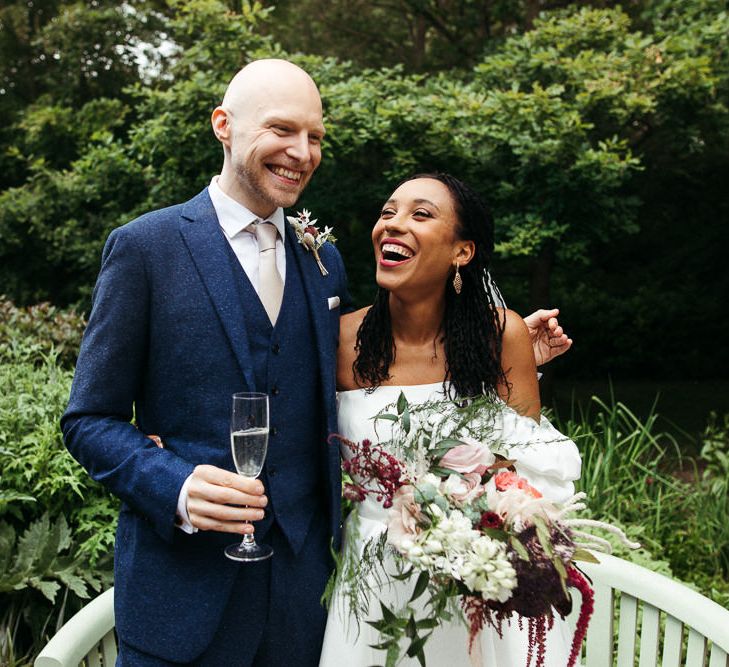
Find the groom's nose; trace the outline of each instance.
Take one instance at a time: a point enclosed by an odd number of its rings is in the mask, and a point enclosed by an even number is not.
[[[307,132],[301,131],[291,136],[286,150],[286,154],[300,163],[307,163],[311,161],[312,157],[312,149]]]

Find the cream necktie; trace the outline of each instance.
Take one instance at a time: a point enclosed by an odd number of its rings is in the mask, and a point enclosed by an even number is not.
[[[278,232],[274,224],[267,222],[260,222],[255,225],[255,229],[259,250],[259,297],[267,313],[272,324],[275,324],[281,307],[284,285],[276,265],[276,241]]]

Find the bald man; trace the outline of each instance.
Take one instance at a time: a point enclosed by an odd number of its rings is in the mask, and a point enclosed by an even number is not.
[[[200,194],[183,204],[150,213],[112,232],[105,247],[91,312],[62,429],[69,452],[122,501],[115,550],[115,608],[121,666],[196,665],[239,666],[317,665],[326,616],[319,600],[331,569],[330,547],[339,547],[340,475],[337,448],[326,446],[327,434],[336,429],[335,364],[339,314],[350,305],[341,257],[329,243],[318,251],[329,275],[322,275],[312,254],[298,243],[282,212],[295,203],[320,162],[323,131],[321,100],[314,82],[299,67],[277,59],[248,64],[231,82],[221,105],[212,113],[212,128],[224,151],[223,169]],[[258,481],[236,475],[229,444],[231,394],[242,391],[264,392],[269,395],[271,424],[267,461]],[[274,557],[251,564],[226,559],[223,549],[253,530],[257,541],[273,548]]]

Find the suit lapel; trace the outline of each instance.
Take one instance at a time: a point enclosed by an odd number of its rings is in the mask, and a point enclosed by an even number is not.
[[[287,258],[292,256],[298,266],[307,300],[314,328],[320,369],[323,403],[326,407],[328,421],[333,418],[334,398],[336,394],[335,375],[333,371],[336,360],[335,351],[330,343],[332,339],[327,329],[329,321],[329,316],[326,289],[327,281],[333,282],[331,275],[323,277],[312,254],[304,249],[298,242],[292,228],[287,223],[286,230],[288,250]]]
[[[237,277],[233,271],[234,265],[230,258],[231,249],[219,225],[215,211],[206,189],[187,203],[183,209],[180,230],[183,239],[211,300],[237,360],[242,374],[250,391],[256,390],[248,338],[245,323],[245,309],[236,286]]]

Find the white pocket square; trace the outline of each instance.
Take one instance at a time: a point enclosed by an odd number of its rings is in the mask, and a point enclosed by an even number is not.
[[[329,310],[332,310],[340,306],[340,299],[337,295],[332,297],[328,297],[328,306]]]

